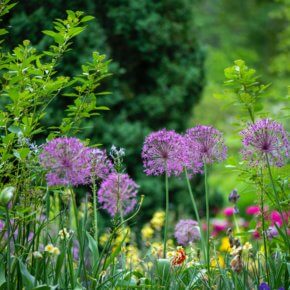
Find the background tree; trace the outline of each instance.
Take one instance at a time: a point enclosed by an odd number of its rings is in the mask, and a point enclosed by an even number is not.
[[[193,107],[199,99],[203,84],[203,65],[204,55],[198,43],[195,28],[195,19],[192,2],[188,0],[176,1],[171,0],[161,1],[146,0],[134,1],[125,0],[121,1],[114,0],[102,1],[53,1],[49,0],[39,7],[39,1],[33,0],[28,2],[24,1],[20,2],[15,9],[12,17],[7,20],[10,26],[10,32],[13,37],[8,45],[12,47],[21,40],[29,37],[40,49],[48,45],[50,39],[41,37],[41,31],[49,28],[53,19],[62,17],[67,9],[74,10],[81,10],[96,17],[96,21],[90,24],[85,34],[79,36],[76,40],[73,52],[62,60],[58,68],[69,75],[74,72],[79,63],[84,63],[90,51],[97,50],[108,55],[112,60],[110,69],[114,76],[107,82],[106,89],[112,93],[103,98],[101,103],[112,110],[94,121],[87,122],[86,129],[81,133],[83,137],[89,137],[97,143],[101,143],[107,148],[113,144],[127,149],[127,155],[126,162],[129,172],[141,186],[142,192],[147,196],[144,207],[151,210],[143,212],[150,214],[158,207],[162,206],[162,182],[155,178],[145,178],[143,171],[140,154],[144,138],[149,132],[165,127],[182,132],[186,127]],[[61,111],[57,109],[63,106],[70,99],[62,99],[55,102],[47,119],[47,123],[53,125],[56,119],[60,119]],[[179,191],[179,198],[185,186],[177,181],[175,188],[172,192],[172,199]]]

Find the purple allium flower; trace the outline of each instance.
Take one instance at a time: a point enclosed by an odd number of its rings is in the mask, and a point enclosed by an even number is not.
[[[240,196],[235,188],[231,193],[230,193],[228,198],[229,202],[236,204],[240,197]]]
[[[187,220],[181,220],[176,224],[175,229],[175,237],[177,240],[178,244],[185,246],[186,246],[191,242],[192,242],[196,241],[200,239],[200,230],[197,222],[193,220],[189,219],[185,219]]]
[[[98,200],[101,205],[103,209],[107,210],[109,214],[113,217],[118,213],[122,215],[125,215],[131,212],[134,208],[137,202],[136,197],[138,190],[138,185],[126,174],[115,173],[111,173],[101,184],[100,188],[98,192]]]
[[[88,183],[90,174],[90,156],[88,153],[89,149],[82,144],[79,139],[70,137],[60,137],[50,141],[45,145],[44,145],[42,153],[40,155],[40,164],[48,171],[46,175],[47,182],[49,186],[58,185],[73,185],[75,186]]]
[[[271,290],[268,284],[264,282],[262,282],[259,286],[259,288],[257,289],[262,290]]]
[[[168,176],[173,174],[177,176],[181,174],[183,170],[184,162],[184,141],[183,137],[174,131],[170,130],[163,129],[159,131],[154,132],[147,136],[144,143],[142,153],[143,162],[145,169],[145,173],[148,175],[160,175],[167,172]]]
[[[197,142],[192,138],[188,135],[186,134],[184,137],[184,157],[185,165],[190,175],[198,173],[202,173],[202,167],[203,165],[201,155],[199,151],[199,143]]]
[[[287,134],[284,129],[282,125],[272,120],[268,119],[262,119],[251,125],[240,133],[243,137],[243,143],[244,147],[242,150],[243,159],[247,160],[253,165],[257,165],[265,162],[265,158],[267,154],[270,164],[280,167],[283,166],[285,161],[285,157],[288,157],[289,151],[289,144]]]
[[[199,125],[195,127],[187,130],[185,136],[186,139],[191,141],[195,143],[194,150],[198,150],[197,151],[200,157],[200,161],[204,161],[206,163],[212,163],[216,161],[221,161],[225,159],[227,152],[227,148],[224,142],[223,138],[222,133],[213,127],[208,126]]]
[[[114,168],[113,164],[109,158],[108,158],[105,150],[101,150],[97,148],[94,148],[89,150],[89,152],[91,160],[90,162],[91,166],[91,173],[94,178],[101,179],[105,179],[113,170],[114,172]]]

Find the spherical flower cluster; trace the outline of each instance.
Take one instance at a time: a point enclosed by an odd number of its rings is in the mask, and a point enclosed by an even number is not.
[[[88,177],[90,174],[90,160],[87,147],[84,146],[77,138],[67,137],[60,137],[50,141],[43,147],[43,151],[40,155],[40,162],[43,167],[48,171],[46,175],[47,182],[49,186],[60,185],[73,185],[75,186],[88,183]]]
[[[107,156],[105,150],[101,150],[97,148],[94,148],[89,150],[91,169],[91,174],[93,178],[100,179],[105,179],[114,169],[113,163],[111,161]]]
[[[221,132],[214,128],[210,126],[199,125],[195,127],[187,130],[185,137],[189,143],[191,143],[194,150],[199,156],[200,160],[206,163],[212,163],[216,161],[221,161],[225,159],[227,152],[227,148],[224,143],[223,137]]]
[[[142,156],[145,169],[145,173],[148,175],[160,175],[166,173],[168,176],[173,175],[179,176],[182,173],[184,164],[184,141],[183,137],[174,131],[170,130],[163,129],[156,132],[151,133],[145,140],[142,152]]]
[[[125,215],[131,212],[134,208],[137,202],[136,197],[138,190],[138,185],[126,174],[115,173],[111,173],[101,184],[100,188],[98,192],[98,200],[101,205],[103,209],[107,210],[109,214],[113,217],[117,214]]]
[[[243,137],[243,143],[244,147],[242,150],[243,159],[248,161],[252,165],[261,165],[265,164],[267,156],[270,164],[280,167],[284,165],[285,161],[285,157],[289,157],[289,144],[287,134],[284,129],[282,125],[276,122],[269,119],[261,119],[244,130],[240,133]]]
[[[175,237],[177,240],[178,244],[185,246],[186,246],[190,243],[196,241],[200,239],[200,230],[197,222],[193,220],[189,219],[185,219],[187,220],[181,220],[176,224],[175,231]]]

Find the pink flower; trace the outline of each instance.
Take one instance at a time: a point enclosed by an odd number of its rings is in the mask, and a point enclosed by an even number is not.
[[[283,220],[279,212],[277,211],[272,211],[270,215],[270,219],[272,223],[272,225],[277,224],[277,226],[281,227],[283,223]]]
[[[260,234],[258,230],[255,230],[253,233],[253,238],[255,239],[259,239],[260,238]]]
[[[232,216],[234,213],[234,208],[232,207],[229,207],[225,208],[223,212],[224,214],[224,215],[228,216]]]
[[[222,219],[219,219],[215,218],[217,219],[212,219],[212,223],[213,229],[215,232],[220,232],[226,230],[228,226],[228,222],[227,221]]]
[[[247,207],[246,212],[248,215],[256,215],[260,213],[260,209],[259,206],[255,205]]]

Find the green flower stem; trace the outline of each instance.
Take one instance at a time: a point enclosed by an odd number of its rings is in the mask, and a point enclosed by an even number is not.
[[[271,183],[274,193],[276,203],[278,207],[278,210],[281,216],[283,225],[283,228],[285,232],[285,233],[286,240],[287,244],[289,250],[290,246],[287,230],[286,221],[285,221],[281,205],[280,205],[278,193],[275,186],[274,181],[272,174],[270,165],[269,160],[268,154],[266,154],[266,158],[268,171]]]
[[[9,290],[11,289],[10,284],[11,262],[11,256],[10,239],[10,226],[9,209],[7,204],[6,209],[6,217],[7,233],[8,237],[7,242],[7,290]]]
[[[166,256],[167,236],[168,226],[168,222],[169,204],[169,199],[168,182],[168,175],[166,170],[165,173],[165,188],[166,200],[165,217],[164,237],[163,246],[163,257],[165,260]]]
[[[202,229],[202,226],[198,211],[196,203],[192,190],[188,175],[188,173],[186,168],[185,166],[184,170],[186,178],[188,188],[193,207],[199,227],[200,230],[201,240],[203,254],[205,259],[207,259],[206,256],[207,253],[206,252],[204,241],[204,237]]]
[[[233,217],[235,226],[238,234],[240,233],[240,230],[237,219],[236,215],[234,212]]]
[[[88,287],[87,275],[85,266],[84,253],[83,240],[81,230],[79,226],[78,217],[78,212],[76,202],[76,197],[74,192],[71,188],[72,198],[73,209],[74,213],[76,226],[78,239],[79,243],[80,255],[81,256],[79,268],[79,272],[80,272],[82,267],[83,269],[83,271],[86,284]]]
[[[261,183],[262,181],[261,188],[261,210],[262,216],[261,214],[262,220],[262,228],[263,242],[265,257],[266,274],[268,285],[270,281],[270,280],[268,264],[268,252],[266,240],[265,223],[265,219],[264,202],[264,189],[263,180],[263,176],[262,167],[261,170],[261,179],[262,177]]]
[[[46,192],[46,196],[45,200],[46,206],[46,217],[47,221],[46,232],[46,244],[48,244],[49,236],[49,229],[48,224],[49,226],[49,221],[50,205],[50,201],[49,190],[47,186]]]
[[[98,237],[98,217],[97,200],[96,193],[97,191],[96,182],[97,181],[93,180],[93,203],[94,221],[94,238],[96,243],[97,253],[97,257],[99,257]]]
[[[206,262],[207,260],[208,277],[210,277],[210,241],[209,243],[210,236],[210,232],[209,225],[210,227],[209,214],[209,198],[208,183],[208,179],[207,166],[205,161],[204,164],[204,179],[205,185],[206,203],[206,219],[207,223],[206,238],[206,247],[207,257]]]

